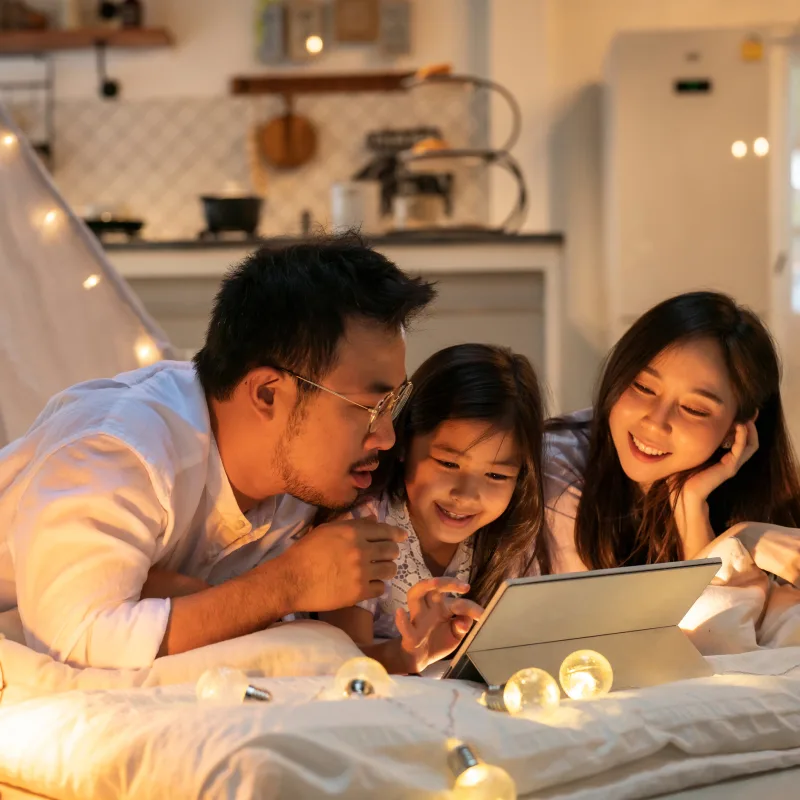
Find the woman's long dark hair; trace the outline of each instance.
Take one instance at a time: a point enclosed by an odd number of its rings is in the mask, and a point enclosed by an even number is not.
[[[461,344],[441,350],[425,361],[412,376],[413,394],[396,425],[397,439],[394,448],[384,455],[375,482],[376,489],[388,491],[393,501],[405,500],[404,464],[400,460],[401,455],[408,452],[413,437],[431,433],[442,423],[449,420],[479,420],[489,422],[492,431],[512,432],[521,453],[522,464],[512,497],[506,510],[498,519],[478,530],[472,537],[473,549],[469,597],[484,606],[504,579],[524,575],[534,562],[543,575],[551,571],[549,551],[544,533],[544,502],[542,482],[544,411],[538,380],[529,360],[504,348],[481,344]]]
[[[719,343],[737,402],[736,422],[747,422],[758,412],[756,424],[760,447],[732,478],[727,480],[708,497],[711,526],[717,535],[738,522],[755,521],[800,528],[800,486],[795,458],[786,428],[780,394],[780,366],[773,341],[760,318],[725,295],[712,292],[694,292],[676,296],[657,305],[638,319],[610,352],[598,386],[591,425],[589,458],[576,520],[575,540],[578,554],[589,569],[680,560],[685,557],[674,517],[667,480],[656,481],[644,497],[637,485],[624,474],[610,433],[609,418],[612,408],[644,368],[665,350],[688,341],[709,339]],[[676,477],[678,484],[721,457],[720,450],[706,463],[688,473]]]

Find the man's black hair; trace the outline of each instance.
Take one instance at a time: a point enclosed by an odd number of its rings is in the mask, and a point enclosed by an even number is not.
[[[267,245],[253,253],[226,275],[216,296],[204,346],[193,358],[205,394],[218,400],[229,399],[236,387],[250,370],[262,366],[282,368],[316,381],[333,368],[338,345],[349,318],[359,317],[379,323],[392,330],[407,326],[411,319],[428,305],[436,294],[433,286],[422,278],[408,276],[386,257],[367,246],[358,234],[349,233],[341,236],[315,238],[306,242],[287,246]]]

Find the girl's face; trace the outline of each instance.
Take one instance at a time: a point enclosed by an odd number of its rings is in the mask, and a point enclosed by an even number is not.
[[[677,345],[659,354],[635,379],[612,408],[609,419],[610,431],[623,471],[645,491],[656,481],[700,465],[710,458],[732,431],[737,409],[733,389],[719,344],[711,339],[702,339]]]
[[[482,527],[495,520],[505,511],[513,494],[521,465],[521,457],[513,433],[502,431],[489,434],[492,426],[484,421],[450,420],[442,423],[431,434],[414,436],[405,461],[405,483],[410,513],[415,529],[424,548],[426,542],[456,544],[466,539]]]

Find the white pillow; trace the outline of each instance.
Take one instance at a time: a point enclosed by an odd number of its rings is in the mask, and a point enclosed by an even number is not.
[[[0,639],[0,702],[4,705],[40,696],[73,690],[120,689],[194,682],[207,668],[217,665],[237,667],[254,674],[269,676],[310,676],[332,674],[348,658],[359,656],[361,652],[344,632],[325,623],[311,620],[300,620],[274,626],[259,632],[178,655],[157,659],[152,667],[138,670],[123,670],[90,668],[80,669],[65,665],[9,639]]]

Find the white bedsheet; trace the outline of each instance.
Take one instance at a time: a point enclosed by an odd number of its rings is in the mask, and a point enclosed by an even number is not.
[[[321,623],[292,623],[180,656],[159,659],[149,671],[76,670],[48,659],[11,640],[0,640],[0,669],[4,687],[0,709],[0,782],[53,798],[319,798],[445,798],[451,781],[446,765],[446,740],[452,736],[472,744],[487,761],[503,765],[516,780],[521,797],[600,799],[649,797],[742,776],[800,765],[800,645],[800,626],[798,589],[769,579],[734,538],[716,545],[725,567],[684,623],[704,653],[728,653],[711,658],[716,677],[612,695],[596,701],[566,704],[548,719],[532,722],[490,712],[476,703],[477,689],[466,683],[409,678],[397,680],[397,696],[389,699],[330,700],[326,694],[338,664],[359,652],[344,634]],[[220,663],[243,667],[274,693],[274,703],[215,708],[197,704],[192,683],[207,666]],[[13,620],[4,628],[11,637],[16,629]]]
[[[717,658],[714,665],[728,674],[566,705],[545,720],[533,722],[490,712],[474,701],[478,690],[461,682],[398,678],[396,698],[326,700],[331,678],[262,678],[275,697],[272,703],[209,708],[196,702],[191,684],[151,688],[63,693],[0,708],[0,781],[55,798],[319,798],[445,798],[450,779],[446,766],[446,740],[453,736],[475,745],[485,759],[504,766],[515,777],[521,797],[593,799],[646,797],[742,775],[800,764],[800,648]]]

